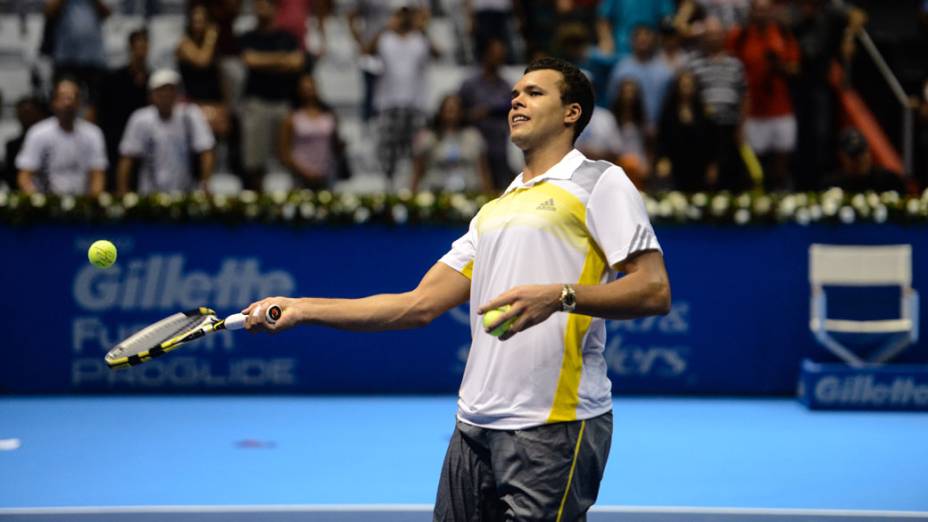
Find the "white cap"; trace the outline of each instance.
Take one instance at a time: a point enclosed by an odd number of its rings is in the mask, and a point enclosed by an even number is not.
[[[148,85],[149,90],[153,90],[168,85],[178,86],[181,82],[181,77],[176,71],[169,69],[160,69],[152,73],[149,78]]]

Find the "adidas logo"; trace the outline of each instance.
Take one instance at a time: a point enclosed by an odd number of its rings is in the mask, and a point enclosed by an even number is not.
[[[539,204],[536,208],[536,210],[556,211],[556,209],[553,198],[550,198],[545,201]]]

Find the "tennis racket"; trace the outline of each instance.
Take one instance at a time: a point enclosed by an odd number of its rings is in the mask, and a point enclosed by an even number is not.
[[[244,328],[246,316],[240,313],[233,314],[223,319],[218,318],[215,311],[206,307],[201,307],[188,311],[174,314],[148,326],[125,339],[108,351],[104,359],[109,368],[116,369],[139,365],[177,349],[187,343],[212,333],[224,330],[236,330]],[[273,325],[280,317],[282,312],[278,305],[272,305],[265,311],[265,321]],[[260,314],[260,308],[256,308],[253,313]]]

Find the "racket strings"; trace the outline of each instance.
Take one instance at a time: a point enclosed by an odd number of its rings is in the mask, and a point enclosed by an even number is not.
[[[200,328],[203,324],[215,321],[215,316],[190,316],[180,313],[145,328],[126,339],[114,349],[114,355],[118,357],[130,356],[159,346],[165,342]]]

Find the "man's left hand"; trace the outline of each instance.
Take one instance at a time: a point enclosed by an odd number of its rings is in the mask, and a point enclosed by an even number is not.
[[[500,340],[507,340],[516,334],[544,321],[553,313],[559,311],[561,306],[560,298],[563,285],[557,284],[549,284],[547,285],[525,285],[512,288],[481,306],[477,311],[479,315],[508,304],[510,308],[505,314],[501,315],[495,324],[490,325],[487,331],[491,331],[511,318],[518,316],[518,318],[506,332],[500,336]]]

